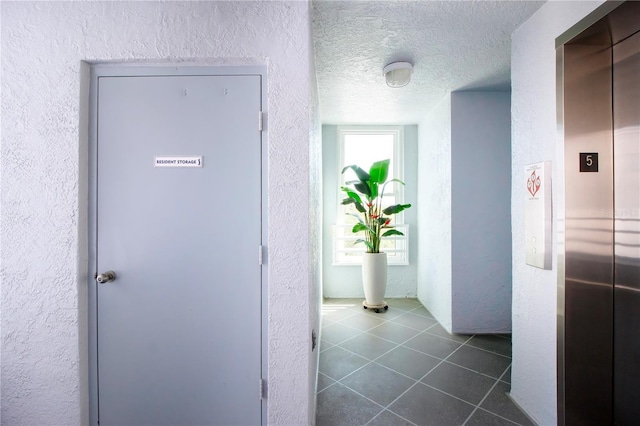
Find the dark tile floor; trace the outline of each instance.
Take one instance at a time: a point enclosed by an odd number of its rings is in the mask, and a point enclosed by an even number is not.
[[[449,335],[416,299],[389,299],[389,311],[377,313],[362,308],[361,299],[326,299],[323,304],[316,419],[318,426],[343,425],[533,425],[506,395],[510,388],[511,342],[509,335]]]

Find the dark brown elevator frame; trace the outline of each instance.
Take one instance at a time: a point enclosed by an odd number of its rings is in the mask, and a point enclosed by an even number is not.
[[[640,403],[632,400],[638,389],[633,388],[640,383],[640,373],[628,368],[622,372],[616,353],[630,350],[626,342],[629,338],[628,325],[620,322],[614,314],[614,306],[633,305],[640,311],[640,287],[638,259],[633,259],[629,267],[614,251],[617,219],[614,213],[618,208],[614,188],[614,132],[616,128],[614,117],[614,46],[640,31],[640,2],[610,2],[606,3],[556,40],[557,55],[558,109],[559,132],[564,143],[565,179],[565,210],[559,214],[558,243],[558,424],[629,424],[640,421]],[[597,173],[580,172],[579,157],[580,153],[599,153],[599,167]],[[624,319],[625,323],[640,324],[640,312]],[[618,396],[629,393],[626,400]]]

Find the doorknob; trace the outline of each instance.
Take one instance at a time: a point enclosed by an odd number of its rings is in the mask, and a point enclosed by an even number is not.
[[[103,273],[96,276],[96,281],[101,284],[107,283],[115,280],[116,279],[116,275],[114,271],[109,270],[109,271]]]

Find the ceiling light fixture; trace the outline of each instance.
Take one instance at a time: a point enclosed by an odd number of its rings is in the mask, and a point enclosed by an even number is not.
[[[413,70],[413,65],[408,62],[393,62],[384,67],[383,72],[386,78],[386,82],[389,87],[396,88],[406,86],[410,81]]]

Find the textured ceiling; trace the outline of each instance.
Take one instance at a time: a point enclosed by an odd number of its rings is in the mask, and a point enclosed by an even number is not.
[[[417,124],[445,94],[457,90],[508,90],[510,86],[510,38],[512,31],[533,14],[544,2],[533,1],[346,1],[312,0],[313,33],[322,122],[332,124]],[[387,86],[381,69],[392,61],[409,61],[415,65],[412,80],[406,87],[394,89]]]

